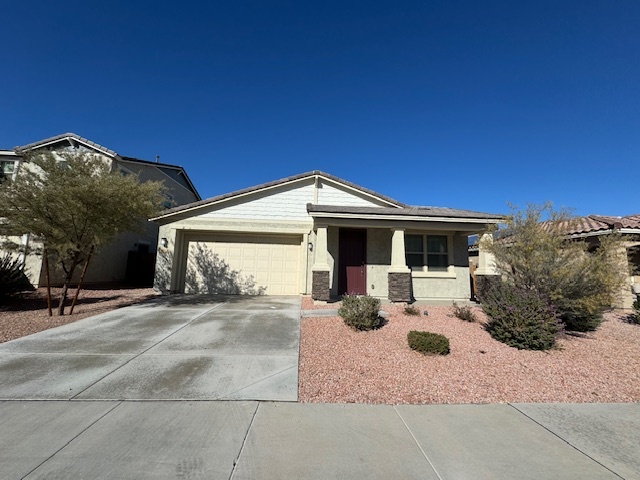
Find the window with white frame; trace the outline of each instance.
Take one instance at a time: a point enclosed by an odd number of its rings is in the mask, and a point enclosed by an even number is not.
[[[15,167],[15,162],[13,161],[6,161],[2,160],[4,161],[0,161],[0,181],[6,179],[11,180]]]
[[[407,265],[414,270],[441,272],[448,272],[449,262],[449,255],[448,236],[444,235],[428,235],[424,234],[420,235],[413,234],[405,235],[405,252]]]

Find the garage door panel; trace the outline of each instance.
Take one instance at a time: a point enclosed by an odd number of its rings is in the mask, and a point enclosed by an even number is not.
[[[235,293],[276,295],[281,294],[299,294],[301,237],[240,236],[212,235],[211,241],[190,242],[187,279],[184,290],[189,293]],[[205,252],[209,262],[208,268],[202,269],[202,254],[200,254],[199,262],[195,262],[194,256],[197,252]],[[213,278],[216,274],[222,278]]]

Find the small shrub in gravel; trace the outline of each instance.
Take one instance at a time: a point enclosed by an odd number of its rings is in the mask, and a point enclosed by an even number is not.
[[[433,355],[446,355],[450,353],[450,349],[449,340],[446,336],[439,334],[423,331],[415,331],[413,330],[408,333],[407,337],[408,343],[410,348],[424,354]]]
[[[342,299],[342,305],[337,313],[344,319],[345,324],[357,330],[370,330],[378,328],[382,325],[383,319],[379,316],[380,300],[369,296],[345,295]]]
[[[554,347],[557,337],[561,330],[561,323],[555,307],[544,297],[534,290],[524,290],[506,283],[496,283],[489,293],[485,293],[482,306],[489,319],[485,327],[493,338],[515,348],[533,350],[546,350]]]
[[[453,312],[456,317],[462,320],[473,323],[478,321],[477,317],[474,312],[470,306],[458,306],[454,301],[453,306]]]
[[[406,306],[404,309],[404,310],[405,315],[414,316],[419,316],[420,314],[420,310],[413,306]]]
[[[14,259],[11,254],[5,254],[0,260],[0,298],[8,297],[17,293],[29,290],[30,291],[34,290],[34,289],[27,278],[23,269],[22,262],[17,258]]]

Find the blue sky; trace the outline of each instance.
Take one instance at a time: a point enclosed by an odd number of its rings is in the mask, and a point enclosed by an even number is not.
[[[507,202],[520,205],[553,201],[556,206],[574,207],[576,214],[640,214],[637,177],[640,149],[640,4],[637,0],[595,1],[315,1],[142,2],[130,0],[101,2],[87,10],[88,2],[3,2],[3,41],[0,47],[0,148],[11,148],[72,130],[123,155],[183,165],[204,198],[310,170],[322,170],[410,204],[444,206],[498,213],[508,212]]]

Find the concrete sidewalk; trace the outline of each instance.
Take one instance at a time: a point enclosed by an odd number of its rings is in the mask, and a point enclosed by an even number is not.
[[[640,404],[556,404],[440,405],[410,406],[276,403],[247,401],[72,401],[0,401],[0,479],[331,479],[599,479],[640,479],[640,460],[636,454],[640,439]]]

